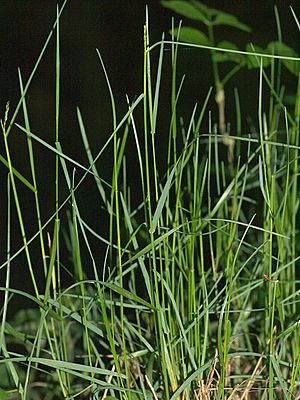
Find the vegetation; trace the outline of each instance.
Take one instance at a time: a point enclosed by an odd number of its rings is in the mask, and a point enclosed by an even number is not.
[[[208,33],[174,23],[169,37],[151,45],[147,12],[144,33],[144,80],[140,95],[128,101],[128,111],[119,118],[114,98],[114,85],[109,80],[101,54],[97,51],[110,94],[112,115],[112,131],[102,149],[90,149],[84,121],[78,107],[77,116],[88,164],[82,165],[60,146],[60,16],[64,6],[57,10],[57,19],[26,85],[19,70],[20,100],[13,112],[8,105],[1,122],[5,154],[0,160],[7,168],[7,259],[0,269],[7,279],[2,291],[0,343],[0,399],[165,399],[300,399],[299,250],[299,185],[299,148],[300,93],[299,56],[282,41],[279,15],[275,8],[278,38],[264,49],[248,43],[243,51],[229,41],[215,42],[214,29],[222,25],[246,31],[250,29],[231,15],[212,9],[197,1],[166,1],[161,3],[181,15],[206,25]],[[26,100],[32,79],[49,42],[53,37],[56,41],[56,132],[53,144],[32,133]],[[196,48],[200,54],[210,52],[215,82],[200,104],[194,107],[187,122],[181,117],[180,102],[184,79],[180,80],[177,71],[182,47]],[[251,126],[247,124],[240,100],[243,96],[237,87],[234,91],[236,114],[225,117],[225,87],[235,74],[251,68],[259,93],[252,103],[258,118],[250,114]],[[35,143],[45,147],[55,158],[55,202],[53,214],[48,220],[42,213],[35,155]],[[109,223],[105,234],[85,221],[85,208],[80,206],[80,188],[89,179],[91,190],[98,192],[97,207],[105,208]],[[14,160],[20,155],[11,151],[11,131],[14,126],[26,136],[31,175],[28,179],[14,167]],[[16,289],[10,277],[12,261],[25,253],[33,293]],[[171,79],[169,132],[161,132],[160,120],[165,111],[160,109],[160,98],[167,95],[161,89],[162,81]],[[28,229],[32,221],[25,220],[20,190],[31,191],[36,233],[28,238]],[[14,238],[11,221],[15,208],[24,246],[13,255],[10,249]],[[32,307],[19,311],[11,321],[8,317],[11,298],[31,300]],[[105,151],[111,151],[112,170],[110,183],[101,178],[101,157]],[[128,173],[128,153],[135,151],[140,178],[137,184]],[[39,248],[44,279],[39,281],[31,255],[33,248]],[[168,134],[164,171],[160,168],[158,160],[162,134]],[[292,103],[284,93],[287,73],[296,88]],[[94,240],[107,250],[101,266],[94,252]],[[171,78],[164,71],[166,49],[170,50]],[[62,278],[67,270],[73,282],[67,287]],[[61,248],[69,248],[70,260],[63,260]],[[218,109],[217,120],[210,111],[216,99]],[[69,194],[62,199],[59,189],[66,186]],[[131,187],[143,201],[137,205]],[[128,145],[128,137],[134,137],[135,149]],[[15,122],[18,115],[23,115],[24,125]],[[143,115],[143,125],[137,122],[137,115]],[[68,215],[67,227],[60,222]],[[295,13],[291,11],[299,29],[299,22]],[[154,69],[154,55],[158,61]]]

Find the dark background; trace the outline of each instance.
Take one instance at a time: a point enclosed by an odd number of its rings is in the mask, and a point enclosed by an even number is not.
[[[112,131],[112,123],[110,102],[105,80],[95,48],[100,50],[110,77],[116,101],[119,121],[126,111],[126,93],[132,101],[142,92],[143,58],[143,30],[146,3],[149,7],[150,34],[152,43],[161,39],[161,33],[170,30],[172,13],[164,8],[155,0],[69,0],[60,21],[61,39],[61,105],[60,138],[64,152],[83,164],[87,165],[76,117],[76,106],[80,107],[93,152],[97,153]],[[3,118],[6,101],[10,101],[12,114],[20,95],[17,70],[20,66],[24,82],[28,78],[56,17],[56,0],[0,0],[1,19],[0,28],[0,113]],[[249,0],[223,1],[216,0],[203,2],[208,5],[233,14],[253,29],[251,35],[229,27],[216,28],[217,41],[226,39],[234,41],[243,49],[245,43],[251,41],[263,47],[277,38],[273,1]],[[55,135],[55,34],[52,39],[29,89],[27,100],[32,132],[54,145]],[[196,101],[202,103],[212,82],[212,78],[208,55],[204,51],[181,49],[179,57],[179,76],[187,75],[182,97],[181,114],[188,118]],[[43,222],[54,213],[54,158],[52,153],[35,144]],[[105,218],[96,202],[98,194],[95,186],[88,181],[78,192],[79,201],[83,205],[86,219],[96,231],[105,234]],[[284,42],[300,52],[299,32],[289,9],[291,4],[299,19],[299,1],[276,1],[281,19]],[[256,116],[257,78],[253,80],[253,71],[240,74],[229,86],[229,91],[238,85],[242,98],[243,112]],[[14,166],[29,178],[30,172],[24,135],[14,128],[9,137]],[[0,205],[1,215],[0,264],[6,260],[6,183],[7,169],[0,164]],[[160,130],[167,130],[170,115],[169,54],[165,53],[165,82],[162,87]],[[25,259],[20,255],[12,264],[12,286],[32,290]],[[28,238],[36,231],[36,223],[31,221],[34,214],[33,195],[18,184],[26,224]],[[111,151],[110,147],[97,166],[103,177],[109,179],[111,175]],[[12,253],[22,245],[17,218],[13,214],[12,227]],[[31,247],[34,264],[38,276],[42,276],[39,254],[35,251],[37,240]],[[132,177],[132,184],[137,178],[135,161],[129,157],[128,170]],[[295,79],[289,76],[287,84],[291,93],[295,87]],[[96,247],[95,251],[100,265],[104,249]],[[67,195],[66,187],[61,184],[61,200]],[[1,284],[4,280],[6,268],[0,270]],[[184,24],[198,26],[194,21],[184,20]],[[162,143],[166,143],[167,133],[162,134]],[[17,121],[23,124],[21,111]],[[165,156],[162,150],[160,162],[164,162]],[[5,155],[1,138],[1,154]],[[229,100],[227,113],[230,117],[230,104]],[[213,102],[210,107],[215,110]],[[202,29],[206,28],[202,25],[198,25]],[[177,22],[181,19],[176,15]]]

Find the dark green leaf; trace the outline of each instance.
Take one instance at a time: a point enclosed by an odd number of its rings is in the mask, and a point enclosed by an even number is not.
[[[208,16],[211,15],[211,10],[214,10],[208,7],[208,6],[197,0],[190,0],[190,2],[194,7],[198,9],[204,14]]]
[[[119,294],[124,297],[134,301],[143,305],[148,308],[153,309],[155,309],[152,305],[145,300],[138,296],[134,293],[127,290],[122,287],[116,285],[111,283],[106,282],[102,282],[103,285],[108,288]]]
[[[270,55],[271,54],[290,57],[299,57],[298,53],[295,50],[283,43],[278,41],[273,41],[275,42],[270,42],[267,47],[267,51]],[[300,61],[286,60],[283,59],[282,61],[286,68],[293,74],[297,76],[299,76],[298,75],[300,71]]]
[[[117,400],[117,398],[115,397],[110,396],[106,396],[105,399],[108,400]]]
[[[213,8],[209,7],[197,0],[190,0],[193,5],[198,8],[206,15],[209,20],[211,20],[219,14],[224,12],[221,12],[223,11]]]
[[[220,11],[218,11],[213,22],[214,25],[222,25],[231,26],[244,31],[248,32],[252,31],[250,27],[242,23],[234,16],[230,14]]]
[[[244,57],[243,55],[224,51],[224,52],[217,51],[213,56],[214,61],[219,62],[234,62],[239,63],[243,61]],[[237,46],[233,43],[228,41],[222,41],[216,46],[219,48],[233,50],[239,50]]]
[[[168,8],[177,13],[191,19],[203,22],[207,24],[208,22],[207,18],[205,14],[201,9],[201,7],[198,7],[192,3],[182,0],[164,0],[160,2],[164,7]]]
[[[228,49],[231,50],[239,50],[239,48],[233,43],[225,40],[223,41],[222,41],[218,43],[217,47],[222,48]]]
[[[247,57],[247,62],[248,68],[259,68],[260,66],[261,61],[261,57],[257,56],[254,54],[253,56],[249,55],[245,56]],[[246,46],[246,51],[252,53],[256,53],[267,54],[268,52],[264,49],[256,45],[254,45],[250,43],[249,42]],[[271,62],[271,58],[263,57],[262,60],[262,65],[263,67],[267,67],[269,66]]]
[[[35,192],[35,189],[33,185],[19,172],[14,168],[12,166],[12,171],[16,178],[17,178],[26,186],[33,192]],[[9,167],[9,165],[6,159],[1,155],[0,156],[0,162],[1,162],[7,167]]]
[[[187,43],[191,43],[200,45],[209,46],[210,44],[209,40],[206,35],[202,32],[194,28],[188,27],[183,27],[180,29],[179,36],[179,41],[183,41]],[[178,29],[175,29],[175,37],[178,33]]]
[[[10,397],[8,393],[0,389],[0,400],[5,400],[10,398],[8,397]]]

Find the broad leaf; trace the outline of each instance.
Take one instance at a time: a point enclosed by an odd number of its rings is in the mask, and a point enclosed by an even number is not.
[[[278,41],[273,41],[275,42],[270,42],[267,47],[267,53],[281,56],[294,57],[299,57],[298,53],[295,50],[283,43]],[[297,76],[299,76],[298,75],[300,71],[300,61],[287,60],[283,59],[282,61],[286,68],[293,74]]]
[[[206,46],[210,46],[210,44],[209,40],[205,34],[197,29],[189,27],[182,27],[181,29],[180,27],[179,37],[179,41],[184,41],[184,42],[196,44]],[[175,29],[175,35],[179,34],[178,33],[178,29]]]
[[[215,19],[213,21],[213,25],[224,25],[234,27],[241,30],[248,32],[250,32],[251,28],[245,24],[240,22],[236,17],[230,14],[221,11],[217,11],[219,12],[215,15]]]
[[[248,68],[259,68],[260,66],[261,61],[261,57],[256,55],[255,54],[256,53],[264,54],[268,54],[268,52],[264,49],[256,45],[254,45],[250,43],[249,42],[246,46],[246,51],[252,53],[254,53],[254,55],[253,56],[249,55],[245,56],[247,57],[247,62]],[[262,65],[264,67],[268,67],[271,63],[271,58],[266,57],[262,57]]]
[[[199,10],[205,15],[209,17],[211,15],[211,11],[214,9],[208,7],[208,6],[204,4],[198,0],[186,0],[184,1],[189,1],[193,6]]]
[[[239,63],[243,61],[244,57],[242,54],[233,53],[224,51],[225,52],[218,51],[213,55],[214,61],[219,62],[234,62]],[[228,41],[222,41],[216,46],[219,48],[233,50],[239,50],[237,46],[233,43]]]
[[[207,18],[205,14],[201,9],[201,8],[189,2],[181,0],[165,0],[161,1],[161,3],[164,7],[168,8],[177,13],[191,19],[203,22],[207,24],[208,22]]]
[[[220,42],[219,42],[217,46],[217,47],[231,50],[239,50],[239,48],[233,43],[225,40]]]
[[[244,31],[249,32],[251,31],[251,28],[245,24],[240,22],[235,16],[225,12],[212,8],[207,7],[207,6],[199,1],[195,0],[188,1],[186,0],[162,0],[161,3],[164,7],[168,8],[177,13],[191,19],[203,22],[207,25],[224,25],[231,26]]]

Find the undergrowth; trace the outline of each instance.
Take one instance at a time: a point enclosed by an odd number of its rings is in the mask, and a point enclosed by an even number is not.
[[[1,122],[5,155],[1,155],[1,161],[7,168],[7,258],[0,268],[7,282],[1,288],[0,379],[0,399],[167,399],[300,399],[299,259],[299,224],[297,217],[299,206],[299,127],[300,103],[299,56],[282,42],[279,17],[276,10],[278,40],[264,49],[248,44],[244,52],[231,43],[215,44],[213,32],[217,25],[229,25],[236,29],[250,30],[233,17],[197,2],[163,1],[164,5],[181,15],[206,23],[208,34],[179,25],[158,43],[151,44],[147,14],[144,30],[144,67],[142,92],[134,99],[127,98],[128,111],[119,118],[114,98],[114,83],[110,82],[100,52],[96,50],[110,94],[113,129],[101,149],[90,149],[83,117],[79,107],[76,115],[88,161],[84,166],[68,155],[68,150],[60,145],[60,16],[64,6],[57,10],[57,19],[26,85],[19,70],[20,100],[14,111],[8,105]],[[26,101],[31,82],[50,40],[56,40],[56,129],[54,141],[47,142],[32,131]],[[196,48],[198,52],[210,52],[215,81],[203,98],[191,111],[187,122],[181,118],[180,98],[184,80],[177,73],[181,47]],[[254,98],[251,130],[246,124],[240,101],[243,96],[237,87],[234,92],[236,108],[235,115],[225,116],[225,86],[242,68],[251,68],[258,90],[258,98]],[[55,182],[47,182],[55,187],[55,202],[52,216],[48,219],[42,214],[35,150],[37,144],[46,148],[55,157]],[[104,208],[109,220],[106,232],[101,231],[101,221],[87,222],[84,207],[80,205],[80,188],[89,178],[91,191],[98,192],[98,203],[90,206]],[[27,178],[14,168],[14,161],[24,149],[12,153],[10,143],[16,131],[26,137],[31,176]],[[17,289],[9,274],[20,254],[26,254],[26,267],[32,283],[32,293]],[[169,129],[162,131],[160,121],[167,111],[160,109],[161,85],[164,79],[171,79]],[[295,102],[285,105],[285,84],[282,71],[290,73],[295,84]],[[11,227],[12,214],[17,216],[23,243],[18,252],[10,253],[15,234]],[[101,157],[106,150],[111,152],[111,178],[108,183],[101,176]],[[12,320],[7,318],[11,300],[16,298],[21,306],[24,297],[31,302],[31,308],[21,309]],[[21,190],[31,191],[34,222],[24,218],[24,205]],[[136,154],[138,182],[128,173],[128,152]],[[41,255],[40,264],[44,278],[39,280],[31,254],[37,247]],[[106,250],[101,265],[94,253],[95,243]],[[162,156],[161,135],[169,135],[166,153]],[[234,63],[229,73],[222,75],[223,62]],[[63,279],[66,269],[72,278],[72,283],[66,286]],[[37,233],[28,238],[28,228],[33,222]],[[166,62],[171,64],[171,77],[163,72]],[[62,254],[63,246],[69,249],[70,258],[65,260]],[[68,197],[61,197],[60,187],[67,187]],[[216,99],[218,110],[215,116],[210,111]],[[127,146],[129,136],[134,138],[135,148]],[[143,125],[137,122],[136,115],[143,115]],[[136,206],[135,192],[143,200]],[[23,124],[15,122],[18,116],[23,116]],[[162,157],[165,161],[165,169],[160,168]],[[233,130],[228,123],[236,120]],[[165,60],[166,49],[170,57]]]

